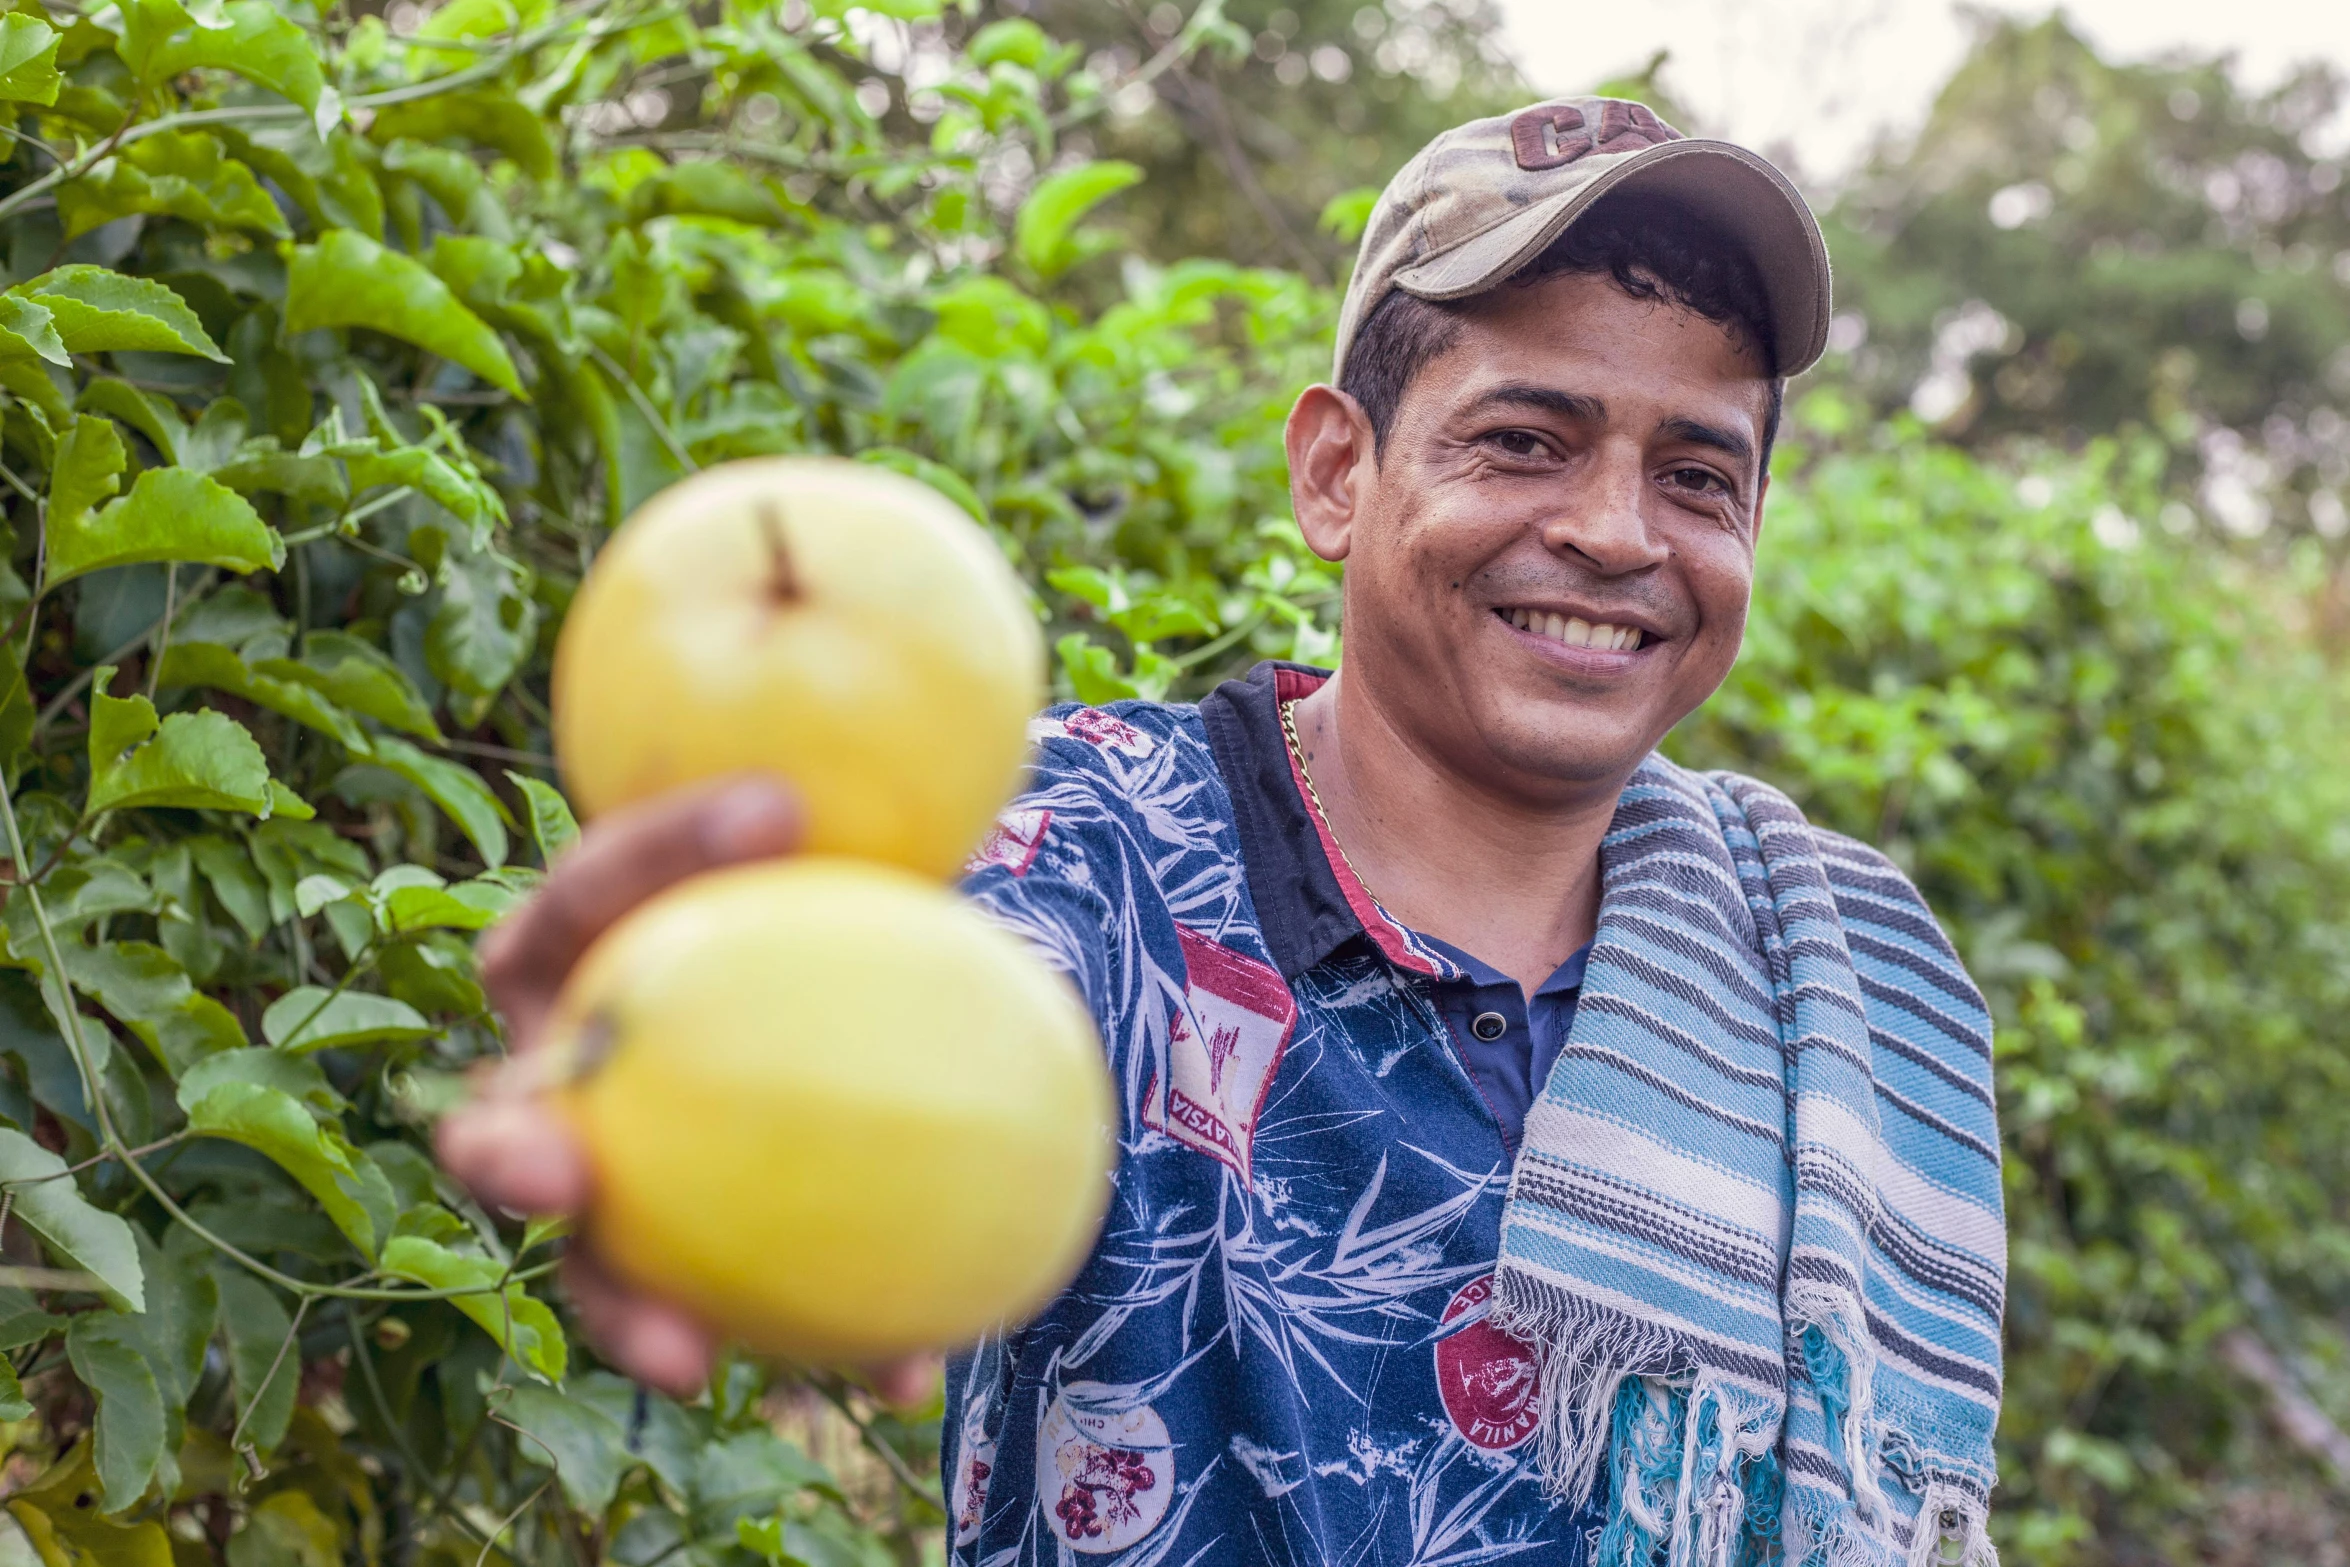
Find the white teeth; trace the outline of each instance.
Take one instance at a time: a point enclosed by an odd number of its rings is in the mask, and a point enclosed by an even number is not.
[[[1524,609],[1509,609],[1503,615],[1514,627],[1568,645],[1618,651],[1635,650],[1643,644],[1644,635],[1638,627],[1589,622],[1580,618]]]

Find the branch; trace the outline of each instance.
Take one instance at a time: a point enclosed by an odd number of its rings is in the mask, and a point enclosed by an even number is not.
[[[2268,1394],[2270,1417],[2287,1440],[2328,1467],[2337,1483],[2350,1485],[2350,1437],[2304,1391],[2299,1381],[2259,1337],[2248,1328],[2238,1327],[2223,1334],[2216,1345],[2222,1359]]]

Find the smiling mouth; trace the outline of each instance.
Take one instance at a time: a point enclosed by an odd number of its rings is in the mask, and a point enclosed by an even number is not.
[[[1494,613],[1519,630],[1573,647],[1590,648],[1607,651],[1631,651],[1643,646],[1644,634],[1639,627],[1590,622],[1581,618],[1524,609],[1497,608]]]

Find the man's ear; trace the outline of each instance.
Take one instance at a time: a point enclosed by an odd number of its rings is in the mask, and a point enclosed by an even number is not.
[[[1368,417],[1353,397],[1331,386],[1318,383],[1302,392],[1288,418],[1285,434],[1293,508],[1306,544],[1321,559],[1334,562],[1345,559],[1350,550],[1352,529],[1377,474],[1375,442]]]

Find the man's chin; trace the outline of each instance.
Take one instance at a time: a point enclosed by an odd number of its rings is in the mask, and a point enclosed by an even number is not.
[[[1561,790],[1579,792],[1590,787],[1617,787],[1652,751],[1654,743],[1646,726],[1604,717],[1586,710],[1556,711],[1560,704],[1546,702],[1531,710],[1501,716],[1485,728],[1488,752],[1509,771]]]

